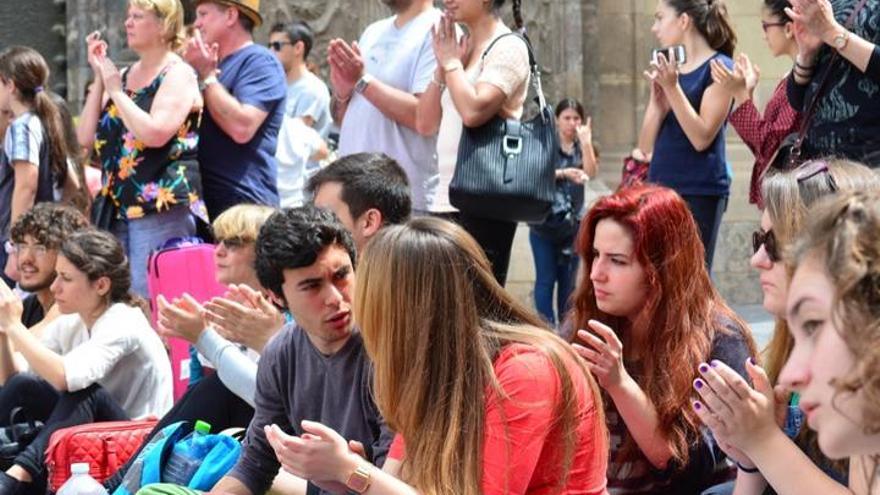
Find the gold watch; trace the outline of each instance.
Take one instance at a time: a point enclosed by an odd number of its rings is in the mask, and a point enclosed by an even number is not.
[[[847,47],[850,37],[850,32],[846,30],[834,36],[833,41],[833,45],[838,52],[843,51]]]
[[[365,492],[369,489],[371,482],[371,467],[366,465],[360,465],[350,474],[348,479],[346,482],[346,487],[350,490],[356,493],[361,494]]]

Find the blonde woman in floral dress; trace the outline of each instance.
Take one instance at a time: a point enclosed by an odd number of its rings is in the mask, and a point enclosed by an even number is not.
[[[121,73],[108,56],[107,45],[96,31],[87,37],[88,61],[94,72],[94,82],[83,110],[78,135],[81,145],[93,147],[103,169],[101,193],[116,209],[110,230],[121,240],[131,264],[133,291],[147,297],[146,266],[149,252],[170,238],[196,234],[196,217],[208,221],[201,197],[197,162],[198,126],[203,104],[195,73],[175,52],[183,41],[183,8],[179,0],[130,0],[125,26],[128,44],[140,59]]]

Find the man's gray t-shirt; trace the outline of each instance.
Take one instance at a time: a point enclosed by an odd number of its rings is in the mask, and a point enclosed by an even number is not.
[[[299,79],[288,86],[287,90],[286,117],[310,117],[315,123],[311,126],[320,134],[322,139],[326,139],[333,121],[330,112],[330,93],[326,84],[314,74],[305,70],[303,74]]]
[[[357,330],[338,352],[330,356],[322,355],[310,341],[305,331],[299,326],[287,325],[267,345],[258,364],[254,417],[248,428],[241,457],[229,475],[241,482],[255,495],[265,493],[269,488],[280,466],[274,453],[265,436],[264,429],[266,425],[276,424],[288,434],[299,436],[303,433],[300,426],[302,420],[317,421],[339,432],[344,438],[361,442],[365,447],[368,460],[379,467],[383,464],[394,434],[386,428],[378,410],[371,398],[372,366],[364,349],[361,335]],[[311,485],[309,493],[318,492]]]

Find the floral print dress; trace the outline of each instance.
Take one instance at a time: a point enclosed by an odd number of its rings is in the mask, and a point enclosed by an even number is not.
[[[108,196],[118,211],[117,218],[125,221],[141,218],[146,215],[164,212],[177,207],[188,207],[193,214],[207,222],[207,212],[201,196],[201,182],[197,162],[198,132],[201,115],[200,110],[191,112],[178,130],[177,134],[161,147],[147,148],[125,125],[114,102],[109,100],[102,112],[98,125],[94,149],[103,170],[101,195]],[[148,86],[136,91],[130,91],[126,88],[128,71],[123,74],[123,85],[128,96],[145,112],[149,112],[155,97],[168,70],[169,64]]]

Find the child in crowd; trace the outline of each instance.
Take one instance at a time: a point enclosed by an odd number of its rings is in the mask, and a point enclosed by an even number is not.
[[[575,346],[606,393],[607,424],[611,432],[609,471],[609,490],[616,494],[655,493],[698,493],[715,483],[718,476],[726,474],[727,464],[720,461],[690,405],[692,369],[700,363],[724,361],[745,374],[742,366],[747,357],[756,355],[751,334],[744,322],[723,302],[708,276],[697,227],[683,199],[671,189],[654,186],[636,186],[598,200],[582,224],[576,248],[585,266],[573,297],[574,309],[567,326],[578,333]]]
[[[48,90],[49,69],[44,57],[29,47],[13,46],[0,53],[0,110],[11,111],[13,117],[5,134],[4,147],[9,166],[14,170],[14,185],[11,197],[1,199],[0,203],[11,202],[6,206],[0,206],[0,211],[9,208],[11,223],[36,203],[44,201],[60,201],[64,199],[64,190],[75,191],[81,183],[69,185],[69,181],[75,182],[76,174],[71,172],[67,159],[73,155],[67,148],[62,119],[57,106]]]

